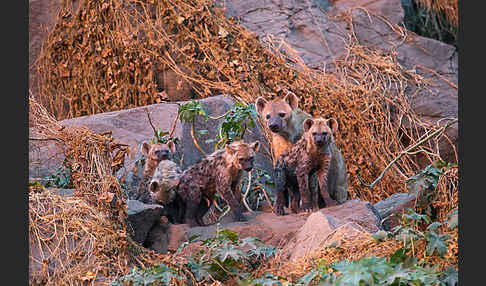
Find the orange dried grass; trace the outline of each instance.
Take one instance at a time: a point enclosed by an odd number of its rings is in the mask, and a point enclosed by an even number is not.
[[[458,14],[458,0],[416,0],[417,3],[422,6],[427,8],[428,11],[433,11],[437,14],[443,14],[450,23],[457,28],[459,23]]]

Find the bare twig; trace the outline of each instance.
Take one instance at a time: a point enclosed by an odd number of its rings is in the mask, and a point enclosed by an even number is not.
[[[248,185],[246,190],[242,199],[243,203],[247,209],[250,213],[254,211],[251,209],[246,201],[246,198],[250,190],[252,182],[251,181],[252,177],[251,176],[252,171],[251,171],[249,172],[248,173]]]
[[[151,120],[151,118],[147,108],[143,109],[145,110],[149,123],[153,130],[154,134],[154,135],[157,139],[159,142],[160,138],[158,136],[157,131]]]
[[[438,129],[429,135],[420,140],[416,143],[399,153],[399,155],[394,158],[384,169],[381,173],[371,184],[367,184],[363,182],[358,173],[357,172],[357,177],[361,184],[367,187],[372,188],[381,180],[388,169],[400,159],[403,155],[410,154],[414,154],[417,152],[411,152],[416,148],[417,148],[424,143],[429,140],[437,136],[447,129],[450,126],[458,122],[458,121],[459,120],[455,119],[449,122],[445,125],[442,128]],[[418,151],[422,151],[422,148],[421,150]]]

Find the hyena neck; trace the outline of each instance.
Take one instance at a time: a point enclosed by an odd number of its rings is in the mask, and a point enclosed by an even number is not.
[[[156,168],[160,162],[160,161],[149,159],[147,159],[146,162],[144,169],[144,177],[152,177]]]
[[[306,145],[306,149],[307,153],[314,157],[316,157],[326,155],[330,155],[331,153],[330,149],[330,145],[332,141],[324,147],[319,147],[313,143],[312,135],[308,134],[305,134]]]

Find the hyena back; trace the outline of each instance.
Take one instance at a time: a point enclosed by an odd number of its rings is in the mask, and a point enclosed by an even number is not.
[[[248,144],[241,141],[237,141],[226,146],[225,149],[219,150],[205,157],[184,171],[180,179],[178,192],[185,205],[184,223],[189,223],[191,226],[202,225],[201,219],[208,209],[207,200],[212,201],[214,196],[216,192],[227,202],[231,209],[233,217],[236,221],[245,221],[246,219],[242,213],[241,194],[239,184],[244,171],[250,171],[253,167],[254,157],[260,146],[259,141]]]

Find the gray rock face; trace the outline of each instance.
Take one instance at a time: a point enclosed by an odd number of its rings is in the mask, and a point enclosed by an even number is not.
[[[129,226],[133,230],[132,239],[140,244],[144,243],[150,231],[155,225],[159,223],[163,213],[163,207],[159,205],[148,205],[141,202],[137,200],[127,200],[127,210]]]

